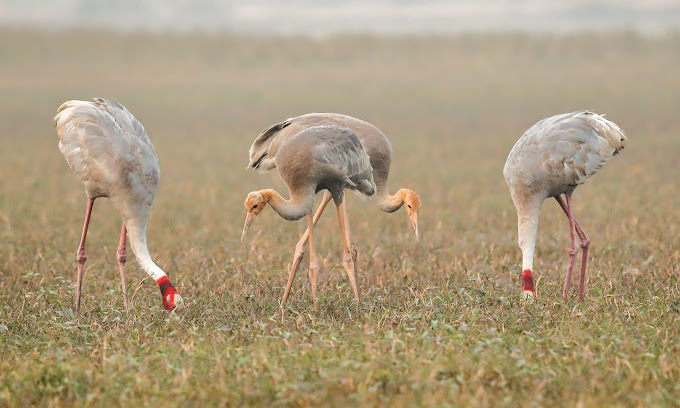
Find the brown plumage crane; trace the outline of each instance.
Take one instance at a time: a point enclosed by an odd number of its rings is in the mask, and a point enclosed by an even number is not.
[[[518,238],[523,258],[523,289],[526,296],[533,297],[535,293],[532,274],[533,270],[533,260],[541,205],[546,198],[554,197],[569,220],[571,241],[569,249],[569,258],[563,290],[563,300],[567,299],[571,282],[573,266],[577,251],[575,243],[575,233],[579,236],[582,253],[578,297],[579,301],[583,300],[587,262],[590,240],[574,217],[572,209],[572,193],[578,185],[582,184],[602,167],[611,157],[618,154],[625,146],[627,139],[623,132],[616,124],[593,112],[587,111],[577,111],[547,118],[538,122],[526,131],[513,147],[504,166],[504,176],[509,187],[518,214]],[[560,197],[565,194],[566,202]]]
[[[346,189],[354,190],[369,196],[375,194],[376,187],[373,178],[373,170],[368,156],[356,135],[350,129],[334,125],[323,125],[308,128],[298,133],[281,144],[272,158],[276,160],[278,173],[289,189],[290,199],[286,200],[274,190],[266,189],[249,193],[245,201],[246,216],[241,241],[255,218],[268,204],[285,220],[297,220],[306,216],[308,223],[310,262],[309,271],[313,300],[316,308],[317,300],[318,265],[313,244],[313,220],[312,213],[315,194],[322,190],[327,190],[335,202],[344,248],[343,265],[347,273],[358,306],[360,299],[360,293],[354,266],[344,193]],[[293,268],[289,275],[287,289],[281,304],[282,310],[296,272]]]
[[[165,309],[172,310],[183,305],[183,300],[176,290],[163,270],[154,263],[150,256],[146,241],[146,232],[148,217],[154,200],[160,173],[157,157],[152,144],[142,124],[123,106],[113,101],[96,98],[92,102],[74,100],[66,102],[60,106],[54,119],[59,141],[59,147],[69,166],[78,176],[85,186],[88,201],[83,230],[77,253],[76,311],[79,310],[82,280],[86,260],[85,243],[94,201],[100,197],[108,197],[121,214],[123,221],[117,256],[125,307],[128,307],[124,265],[126,261],[126,239],[128,235],[133,250],[142,268],[159,285]]]
[[[249,153],[249,168],[267,171],[277,167],[276,157],[278,149],[289,139],[303,130],[313,126],[324,125],[335,125],[345,127],[351,130],[356,134],[369,157],[376,188],[375,200],[377,205],[382,211],[390,213],[395,212],[404,206],[408,215],[415,234],[418,240],[418,213],[421,206],[420,197],[414,191],[405,188],[399,189],[394,195],[390,194],[387,185],[392,159],[392,147],[387,137],[375,126],[362,120],[346,115],[334,113],[308,113],[273,125],[263,131],[252,144]],[[300,239],[296,246],[290,274],[293,275],[303,257],[305,245],[309,234],[308,229]],[[312,220],[315,226],[331,198],[331,194],[326,191]],[[290,280],[281,303],[285,303],[290,289]]]

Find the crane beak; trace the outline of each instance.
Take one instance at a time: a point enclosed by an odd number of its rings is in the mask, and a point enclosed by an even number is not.
[[[418,218],[418,211],[414,211],[410,213],[409,212],[409,216],[411,221],[412,227],[413,227],[417,242],[419,242]]]
[[[256,215],[256,214],[252,212],[248,212],[245,219],[243,230],[241,238],[241,242],[243,242],[247,231],[252,223]]]

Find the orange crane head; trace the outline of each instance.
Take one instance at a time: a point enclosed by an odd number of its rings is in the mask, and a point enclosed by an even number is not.
[[[244,206],[246,210],[246,217],[242,234],[241,241],[242,243],[246,233],[253,221],[256,216],[265,208],[267,201],[264,195],[259,192],[255,191],[248,194],[244,203]]]

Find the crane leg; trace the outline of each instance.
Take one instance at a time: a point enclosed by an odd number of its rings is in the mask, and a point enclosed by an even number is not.
[[[309,267],[309,278],[311,286],[312,294],[313,301],[315,310],[318,310],[317,293],[318,271],[319,268],[317,258],[314,250],[313,239],[313,218],[311,214],[308,214],[307,217],[308,222],[310,262]]]
[[[582,250],[579,285],[578,298],[579,301],[583,301],[584,297],[585,278],[586,274],[588,254],[589,252],[590,240],[576,219],[572,217],[574,222],[575,230],[579,237],[580,241],[580,246]],[[562,197],[556,197],[557,201],[567,217],[569,218],[570,210],[561,198]]]
[[[584,291],[586,272],[588,255],[590,243],[590,239],[589,238],[582,229],[575,219],[576,230],[579,236],[581,242],[582,254],[580,270],[580,275],[578,297],[578,301],[583,301],[584,297]]]
[[[127,310],[129,306],[128,305],[127,290],[125,272],[126,254],[126,239],[127,231],[125,223],[123,223],[121,233],[120,239],[117,251],[117,255],[118,267],[121,280],[121,287],[124,299],[124,308]]]
[[[300,262],[303,258],[304,254],[304,246],[306,245],[309,235],[309,227],[302,236],[296,245],[293,260],[286,287],[281,302],[280,308],[283,311],[292,286],[293,281],[297,271]],[[332,197],[330,193],[326,190],[324,193],[322,200],[313,218],[313,226],[316,226],[319,219]]]
[[[350,237],[351,236],[348,224],[346,222],[346,206],[344,198],[340,205],[336,206],[344,247],[343,264],[354,293],[355,300],[358,308],[360,302],[360,293],[357,280]]]
[[[358,250],[355,244],[351,241],[350,226],[350,222],[348,214],[347,203],[347,196],[345,195],[342,202],[343,208],[343,214],[345,222],[346,239],[349,243],[350,248],[355,270],[358,269],[356,265],[357,262]]]
[[[77,252],[76,258],[78,273],[77,271],[76,291],[75,298],[76,296],[75,307],[77,313],[80,307],[81,289],[84,270],[84,265],[87,259],[85,247],[86,238],[94,202],[94,198],[88,198],[88,202],[86,212],[84,224],[80,242]]]
[[[566,200],[565,211],[567,216],[569,220],[570,230],[570,235],[569,258],[565,280],[563,290],[563,300],[567,300],[568,295],[568,291],[570,287],[572,276],[574,262],[577,251],[575,243],[575,223],[573,215],[571,208],[571,196],[566,194]],[[557,199],[559,203],[561,201],[561,197]]]

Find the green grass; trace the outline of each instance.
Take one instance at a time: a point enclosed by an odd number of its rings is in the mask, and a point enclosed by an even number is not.
[[[0,323],[0,406],[320,406],[680,406],[680,194],[678,180],[680,81],[680,36],[645,38],[630,33],[535,37],[519,35],[384,38],[355,36],[315,40],[192,35],[185,36],[117,35],[102,32],[38,33],[3,30],[0,39]],[[284,221],[268,209],[255,220],[245,244],[239,242],[244,215],[242,203],[247,192],[268,186],[286,192],[277,175],[245,171],[249,144],[262,129],[281,119],[312,111],[342,112],[372,121],[392,139],[394,154],[390,188],[411,187],[422,195],[421,242],[416,244],[404,211],[383,215],[368,199],[349,197],[352,232],[357,245],[363,301],[358,314],[340,262],[342,245],[332,208],[314,233],[321,269],[320,310],[314,313],[303,260],[284,319],[277,313],[295,243],[306,223]],[[97,200],[89,235],[82,312],[74,316],[75,254],[86,203],[83,188],[60,154],[51,120],[61,101],[103,96],[123,102],[146,126],[158,153],[163,174],[147,238],[153,258],[167,271],[188,303],[185,310],[174,315],[163,311],[157,285],[146,280],[135,261],[128,263],[129,291],[136,292],[131,310],[123,310],[115,259],[120,218],[107,200]],[[567,259],[568,231],[565,218],[554,201],[545,203],[542,214],[536,263],[538,302],[528,305],[521,301],[515,213],[501,173],[505,157],[522,132],[542,117],[585,107],[607,114],[630,136],[629,147],[573,195],[576,215],[592,240],[586,303],[562,302],[560,292]]]

